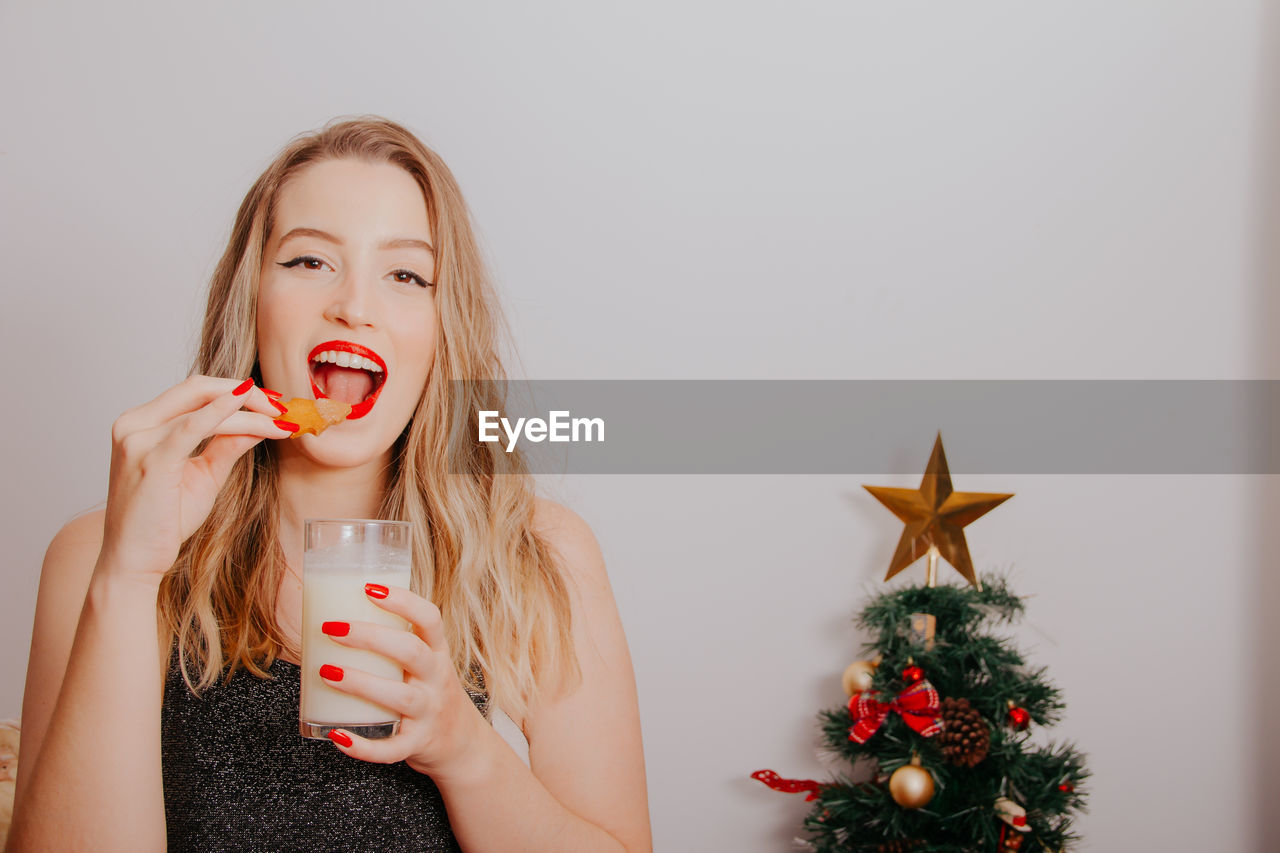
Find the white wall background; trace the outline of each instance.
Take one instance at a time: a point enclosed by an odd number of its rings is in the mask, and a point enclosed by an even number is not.
[[[1275,378],[1277,209],[1279,21],[1260,0],[761,4],[540,2],[495,10],[475,4],[216,3],[48,4],[25,1],[0,5],[2,339],[9,358],[3,445],[0,716],[18,714],[40,556],[64,521],[104,498],[110,421],[185,375],[206,282],[244,190],[287,138],[339,114],[378,112],[408,124],[447,159],[467,193],[513,319],[528,376],[546,378]],[[1280,591],[1263,539],[1280,501],[1275,477],[956,477],[959,490],[1015,491],[1018,496],[969,530],[979,568],[1010,568],[1030,604],[1020,641],[1066,692],[1068,717],[1052,734],[1078,741],[1096,772],[1081,850],[1262,850],[1262,807],[1280,800],[1266,772],[1280,757],[1267,715],[1280,711],[1268,613]],[[815,754],[815,712],[842,701],[838,677],[861,643],[849,620],[882,576],[901,526],[860,489],[861,482],[914,486],[919,477],[573,477],[545,484],[587,518],[604,546],[639,676],[656,848],[662,851],[787,850],[808,807],[746,778],[762,766],[800,777],[825,773]],[[901,449],[926,463],[934,425],[913,425],[925,438]]]

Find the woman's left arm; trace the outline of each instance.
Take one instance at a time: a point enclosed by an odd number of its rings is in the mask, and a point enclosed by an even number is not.
[[[522,726],[530,745],[528,767],[476,710],[454,674],[436,608],[417,596],[394,589],[380,604],[414,622],[414,635],[398,634],[364,623],[352,623],[349,635],[333,638],[340,643],[370,648],[405,662],[408,675],[403,686],[354,671],[332,686],[364,695],[404,713],[401,733],[382,742],[353,737],[350,747],[337,740],[340,749],[353,757],[380,762],[404,761],[432,777],[442,793],[455,836],[464,851],[523,851],[648,853],[652,848],[637,696],[631,660],[599,546],[587,524],[571,510],[541,499],[535,525],[560,558],[571,600],[573,640],[583,678],[574,690],[531,707]]]

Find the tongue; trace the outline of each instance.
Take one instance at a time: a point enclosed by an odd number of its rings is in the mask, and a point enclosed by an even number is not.
[[[317,367],[316,374],[318,382],[327,397],[354,405],[363,401],[371,394],[374,388],[374,381],[369,372],[360,369],[346,368],[326,363]]]

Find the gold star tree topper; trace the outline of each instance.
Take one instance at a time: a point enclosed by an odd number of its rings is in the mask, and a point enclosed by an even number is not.
[[[930,556],[928,586],[934,586],[936,581],[936,560],[939,555],[976,588],[982,589],[972,565],[963,528],[1014,495],[1012,494],[954,492],[939,432],[925,473],[918,490],[864,485],[866,489],[906,524],[885,578],[886,582],[925,554]]]

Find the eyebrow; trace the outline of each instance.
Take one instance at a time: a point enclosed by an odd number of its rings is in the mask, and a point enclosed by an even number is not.
[[[324,240],[339,246],[344,245],[343,241],[336,236],[315,228],[299,227],[291,230],[282,237],[279,245],[283,245],[289,240],[296,237],[312,237]],[[385,241],[378,246],[379,249],[415,248],[424,250],[434,255],[434,250],[430,243],[416,238],[393,238]]]

